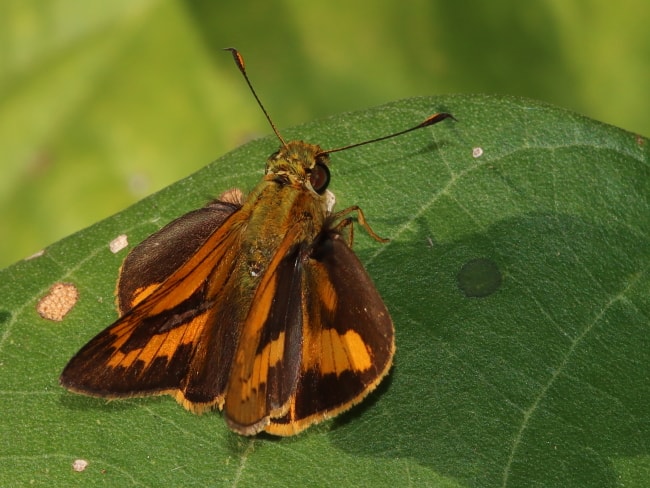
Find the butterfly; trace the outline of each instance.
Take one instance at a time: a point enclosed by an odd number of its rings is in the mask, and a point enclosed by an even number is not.
[[[301,141],[285,142],[271,120],[250,83],[241,55],[233,48],[228,48],[282,146],[268,158],[263,179],[245,198],[241,190],[231,189],[209,204],[176,219],[143,241],[128,254],[121,268],[116,291],[119,319],[91,340],[67,363],[59,382],[70,391],[98,397],[117,398],[169,394],[190,411],[200,413],[219,408],[231,430],[245,436],[263,432],[280,436],[295,435],[313,424],[332,417],[360,402],[379,384],[391,368],[395,350],[394,327],[388,311],[366,270],[352,250],[352,213],[374,239],[384,242],[368,225],[361,209],[355,206],[333,213],[333,196],[327,189],[330,180],[329,155],[333,152],[392,137],[453,117],[448,113],[436,113],[417,126],[392,135],[331,150]]]

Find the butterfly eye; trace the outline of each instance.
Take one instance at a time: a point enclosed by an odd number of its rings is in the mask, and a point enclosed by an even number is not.
[[[310,182],[313,188],[317,193],[322,194],[326,189],[329,183],[330,179],[330,175],[329,168],[325,164],[321,163],[317,163],[311,170],[310,177]]]

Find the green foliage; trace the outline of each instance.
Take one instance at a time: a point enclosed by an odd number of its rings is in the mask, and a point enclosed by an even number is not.
[[[0,3],[0,257],[0,269],[57,240],[114,213],[194,171],[256,134],[271,132],[223,47],[236,46],[245,55],[251,78],[280,128],[344,111],[359,110],[401,98],[448,93],[499,93],[543,100],[645,135],[650,134],[650,91],[646,88],[650,73],[650,31],[647,27],[650,5],[646,0],[622,0],[618,2],[566,2],[546,0],[471,2],[436,0],[411,0],[407,2],[378,2],[373,0],[313,2],[290,0],[117,0],[91,3],[85,0],[5,0]]]
[[[382,246],[357,229],[354,246],[388,305],[396,324],[398,349],[393,373],[370,398],[352,411],[293,438],[243,438],[229,432],[218,413],[194,417],[168,397],[107,402],[71,394],[57,385],[57,377],[68,359],[91,337],[115,319],[113,292],[120,263],[127,250],[112,255],[107,244],[119,234],[127,234],[131,247],[175,217],[233,186],[249,189],[259,181],[266,156],[278,147],[272,137],[247,144],[187,178],[104,221],[46,248],[45,254],[0,271],[0,412],[0,485],[109,486],[489,486],[646,486],[650,481],[647,441],[650,435],[650,352],[646,342],[650,312],[650,174],[648,140],[557,108],[524,99],[460,96],[410,99],[358,113],[341,115],[284,131],[284,136],[333,147],[406,128],[436,111],[449,111],[459,118],[394,139],[333,155],[331,189],[337,197],[337,208],[359,204],[376,232],[392,240]],[[61,322],[48,322],[35,313],[36,303],[54,282],[75,283],[81,295],[76,308]],[[70,466],[77,457],[91,462],[83,473],[74,472]],[[474,278],[482,293],[468,297]],[[481,289],[487,273],[489,286]]]

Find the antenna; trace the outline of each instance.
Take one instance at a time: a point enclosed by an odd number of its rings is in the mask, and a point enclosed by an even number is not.
[[[392,138],[422,128],[430,126],[449,118],[455,120],[452,114],[442,112],[436,113],[430,116],[422,122],[415,126],[395,133],[365,141],[319,152],[316,156],[320,155],[329,154]],[[262,103],[255,91],[247,75],[245,67],[244,59],[237,49],[231,47],[223,49],[231,52],[236,65],[242,74],[258,104],[262,110],[275,134],[285,148],[287,144],[279,132]]]
[[[237,49],[231,47],[229,48],[225,48],[222,50],[230,51],[237,66],[242,74],[258,104],[262,110],[275,134],[281,142],[283,146],[287,146],[286,142],[280,134],[265,108],[262,103],[255,91],[247,75],[243,58]]]
[[[372,143],[381,141],[405,134],[418,129],[430,126],[449,118],[457,121],[454,116],[448,113],[435,113],[416,126],[395,133],[365,141],[344,146],[328,150],[323,150],[320,154],[329,154]]]

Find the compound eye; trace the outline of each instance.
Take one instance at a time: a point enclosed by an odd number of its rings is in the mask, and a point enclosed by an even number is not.
[[[329,183],[330,179],[330,174],[328,166],[322,163],[317,163],[312,169],[310,175],[310,182],[313,188],[318,194],[322,194],[326,189]]]

